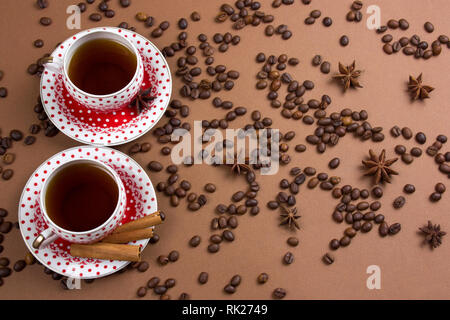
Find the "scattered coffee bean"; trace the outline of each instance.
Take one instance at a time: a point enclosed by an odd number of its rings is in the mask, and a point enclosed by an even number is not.
[[[201,272],[198,277],[198,282],[201,284],[205,284],[207,283],[209,278],[209,274],[206,272]]]
[[[285,289],[281,288],[276,288],[273,292],[272,294],[274,298],[279,299],[283,299],[286,295],[287,293]]]
[[[190,239],[189,244],[192,247],[196,247],[200,244],[201,240],[201,237],[197,235],[194,236]]]
[[[405,197],[401,196],[400,196],[396,198],[393,203],[393,207],[396,209],[399,209],[403,207],[406,202],[406,201]]]
[[[349,40],[348,36],[344,35],[342,36],[341,36],[339,41],[340,45],[345,47],[346,46],[349,44]]]
[[[440,194],[443,194],[446,190],[446,188],[444,184],[442,183],[437,183],[435,186],[435,191]]]
[[[206,184],[204,188],[206,192],[213,193],[216,191],[216,186],[214,184],[210,183],[209,183],[207,184]]]
[[[335,169],[339,166],[340,162],[340,159],[338,158],[333,158],[329,163],[328,165],[330,169]]]
[[[40,21],[39,21],[41,25],[45,26],[49,26],[52,22],[52,19],[48,17],[44,17],[40,18]]]
[[[334,263],[334,256],[329,253],[326,253],[323,257],[322,259],[325,264],[330,265]]]
[[[284,255],[283,260],[283,262],[288,265],[293,263],[294,261],[294,257],[293,253],[289,252],[288,252]]]
[[[405,193],[410,194],[414,193],[415,191],[415,186],[411,184],[406,184],[403,189]]]
[[[434,31],[434,27],[432,23],[431,22],[427,22],[424,24],[424,28],[428,33],[432,33]]]
[[[175,250],[174,250],[169,253],[168,258],[170,262],[174,262],[178,260],[179,258],[179,252]]]
[[[269,278],[268,274],[266,273],[263,273],[259,274],[257,278],[257,282],[260,284],[263,284],[267,282]]]
[[[157,172],[161,171],[163,169],[163,165],[160,162],[156,161],[151,161],[148,165],[147,167],[152,171]]]

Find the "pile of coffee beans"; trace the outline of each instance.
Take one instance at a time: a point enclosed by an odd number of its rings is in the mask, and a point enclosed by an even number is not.
[[[336,250],[342,247],[348,246],[359,231],[363,233],[370,232],[375,224],[379,225],[379,233],[381,237],[388,235],[395,235],[400,231],[401,225],[397,223],[390,225],[385,221],[385,216],[378,212],[382,205],[380,201],[376,200],[369,203],[367,200],[371,193],[366,189],[360,189],[347,184],[340,188],[335,188],[332,192],[333,198],[339,198],[341,202],[336,206],[331,218],[337,223],[346,223],[350,226],[344,230],[343,235],[340,239],[332,239],[329,244],[330,250]],[[404,204],[406,200],[403,196],[399,196],[394,202],[394,208],[401,208]],[[325,255],[323,260],[326,264],[330,264],[334,262],[334,258]],[[376,186],[377,192],[371,191],[377,194],[376,198],[381,198],[382,194],[382,189]],[[409,186],[407,190],[412,190]],[[355,202],[360,199],[362,201]]]
[[[435,190],[429,197],[432,202],[436,202],[440,200],[442,196],[442,195],[446,190],[446,188],[444,184],[439,182],[435,186]]]
[[[214,60],[213,56],[215,49],[207,42],[208,38],[205,34],[201,34],[197,37],[200,42],[199,48],[203,50],[203,54],[206,58],[205,62],[208,66],[205,71],[209,77],[214,77],[214,80],[209,80],[207,77],[195,82],[196,78],[201,76],[205,70],[198,66],[198,59],[196,55],[197,49],[195,46],[188,46],[185,51],[185,56],[181,57],[177,60],[177,64],[178,68],[175,73],[185,83],[180,90],[181,97],[188,97],[194,100],[199,98],[202,99],[210,99],[212,92],[218,92],[222,90],[228,91],[233,89],[234,85],[234,81],[238,79],[241,74],[235,70],[227,70],[226,65],[218,65],[213,67]],[[233,44],[233,39],[239,39],[228,33],[223,36]],[[240,42],[235,40],[235,45]],[[227,47],[228,49],[228,44],[224,42]]]
[[[171,296],[167,293],[169,289],[173,288],[176,284],[176,280],[173,278],[168,278],[163,283],[159,277],[155,276],[148,280],[147,284],[138,288],[136,293],[138,298],[144,298],[147,294],[148,290],[152,290],[155,295],[159,296],[160,300],[170,300]],[[189,294],[184,293],[179,297],[185,300],[189,298]]]
[[[240,284],[242,279],[240,275],[236,274],[238,275],[235,275],[231,278],[229,283],[224,287],[224,292],[228,294],[233,294],[235,293],[237,288]]]
[[[320,18],[321,14],[321,11],[316,9],[310,12],[308,17],[306,19],[305,17],[304,23],[307,25],[311,25],[315,23],[316,19]]]
[[[323,59],[321,55],[315,55],[312,60],[312,65],[315,66],[320,66],[320,71],[325,74],[327,74],[330,72],[331,68],[331,63],[327,61],[323,61]]]
[[[439,56],[442,51],[442,45],[446,45],[450,49],[450,44],[449,37],[445,35],[438,36],[437,39],[433,40],[430,47],[428,42],[420,38],[420,35],[415,34],[408,38],[404,36],[396,41],[391,34],[385,34],[384,33],[389,29],[396,30],[394,29],[408,30],[409,26],[409,22],[404,18],[398,20],[392,19],[388,20],[387,25],[380,26],[377,30],[377,34],[382,34],[383,50],[388,55],[399,52],[401,50],[406,56],[413,56],[417,59],[421,58],[426,60],[434,56]],[[429,33],[434,32],[434,27],[430,22],[426,22],[424,25],[425,30]]]
[[[314,105],[318,110],[315,111],[314,116],[317,119],[316,124],[316,128],[313,135],[307,135],[306,140],[309,144],[316,145],[317,152],[321,153],[325,152],[328,146],[333,146],[337,144],[341,138],[345,136],[349,132],[363,141],[370,140],[374,142],[380,142],[384,140],[383,127],[374,127],[367,121],[369,116],[367,110],[362,110],[358,112],[347,108],[342,110],[340,113],[336,112],[331,113],[329,117],[323,108],[316,105],[320,105],[317,101]],[[314,119],[311,117],[307,124],[314,124]],[[309,103],[310,107],[314,104]]]
[[[362,1],[356,0],[355,2],[354,0],[351,6],[351,10],[347,13],[346,18],[347,21],[352,22],[359,22],[362,20],[363,16],[361,10],[363,8],[363,4]]]
[[[327,191],[339,189],[336,186],[340,183],[341,179],[340,177],[334,176],[329,177],[329,174],[323,172],[316,174],[316,169],[312,167],[305,167],[303,170],[298,167],[294,167],[289,171],[292,178],[290,182],[286,177],[279,182],[279,187],[283,190],[278,193],[275,199],[267,203],[267,207],[272,210],[278,209],[281,206],[294,206],[297,202],[295,197],[300,191],[300,186],[304,184],[307,180],[307,184],[308,189],[313,189],[319,185],[320,189]],[[286,191],[290,193],[289,195]]]
[[[240,30],[248,26],[252,26],[256,27],[262,23],[270,23],[274,21],[274,16],[266,14],[262,11],[260,11],[261,7],[261,3],[257,1],[247,0],[239,0],[234,3],[234,7],[229,4],[225,4],[221,5],[219,13],[215,16],[215,22],[222,23],[228,20],[232,21],[232,28],[236,30]]]

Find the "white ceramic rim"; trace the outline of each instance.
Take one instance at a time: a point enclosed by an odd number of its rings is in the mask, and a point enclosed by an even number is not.
[[[86,33],[75,40],[72,44],[65,52],[62,61],[63,59],[62,69],[63,67],[63,74],[66,81],[81,94],[87,96],[91,98],[101,98],[105,99],[111,96],[120,95],[124,91],[131,86],[137,77],[141,66],[143,62],[141,57],[134,44],[128,39],[119,34],[107,29],[106,30],[100,29],[92,32]],[[119,38],[123,41],[128,44],[128,49],[132,50],[136,58],[136,69],[134,74],[132,78],[126,86],[115,92],[103,95],[97,95],[86,92],[82,90],[72,82],[67,72],[70,63],[73,55],[69,55],[72,51],[78,49],[78,43],[83,40],[87,37],[93,37],[93,39],[105,39],[101,37],[95,38],[96,34],[100,34],[101,33],[106,33],[112,35],[117,38]],[[83,44],[87,42],[91,40],[86,40]],[[70,62],[68,60],[70,56]]]
[[[146,177],[147,177],[153,189],[153,184],[143,168],[132,158],[128,156],[122,152],[118,150],[106,147],[90,146],[76,146],[62,151],[54,155],[47,159],[38,167],[33,172],[33,173],[37,171],[46,164],[47,161],[51,161],[55,157],[59,155],[63,152],[67,152],[74,149],[83,148],[99,148],[109,150],[113,150],[119,154],[125,157],[138,168],[140,168]],[[75,276],[72,278],[81,279],[95,279],[105,277],[115,273],[126,267],[126,266],[132,262],[122,260],[123,264],[115,269],[108,272],[100,276],[92,275],[94,276],[83,276],[81,277]],[[34,250],[25,238],[24,232],[20,224],[20,231],[25,244],[27,248],[42,265],[46,265],[39,255],[35,254]],[[148,245],[149,239],[142,239],[142,244],[141,251],[143,251],[146,247]],[[24,187],[18,204],[23,203],[23,198],[25,195],[25,188]],[[27,181],[25,185],[26,187],[34,177],[32,173]],[[54,266],[46,266],[51,270],[59,274],[59,272],[54,270]],[[18,217],[20,220],[20,213],[21,209],[18,205]],[[155,204],[156,208],[158,207],[156,195],[155,191]],[[156,227],[152,227],[153,229]]]
[[[143,136],[155,126],[161,119],[164,115],[170,102],[172,93],[172,85],[173,81],[169,66],[166,59],[158,48],[149,40],[143,36],[138,33],[129,30],[125,30],[132,34],[136,34],[137,37],[140,37],[146,41],[148,41],[152,48],[157,52],[167,68],[168,78],[169,78],[168,89],[169,95],[167,99],[163,108],[164,110],[155,121],[152,125],[147,126],[147,128],[140,133],[126,140],[108,143],[97,143],[84,140],[80,137],[76,137],[65,130],[61,128],[61,124],[56,121],[53,121],[50,116],[49,119],[61,132],[70,138],[81,143],[86,144],[93,146],[100,147],[116,146],[131,142]],[[49,112],[47,106],[44,101],[43,88],[44,75],[42,76],[40,82],[40,93],[41,101],[48,116]],[[116,30],[121,28],[113,27],[95,27],[97,28],[86,29],[91,31],[99,29],[112,29]],[[51,53],[52,57],[59,47]],[[62,45],[68,40],[66,40],[60,45]],[[80,32],[85,32],[86,30]]]
[[[98,160],[92,159],[74,159],[62,164],[52,172],[46,180],[43,185],[39,196],[41,209],[43,214],[47,219],[49,223],[53,228],[62,232],[79,236],[86,235],[90,233],[95,233],[99,231],[104,227],[111,223],[114,218],[120,210],[120,204],[123,197],[123,184],[120,178],[114,170],[106,164]],[[64,229],[56,224],[49,216],[46,209],[45,202],[45,197],[46,191],[48,187],[49,182],[53,179],[56,173],[57,173],[65,167],[78,162],[91,162],[96,164],[107,170],[114,178],[116,185],[118,189],[118,197],[115,209],[111,214],[109,218],[101,225],[93,229],[85,231],[78,232]]]

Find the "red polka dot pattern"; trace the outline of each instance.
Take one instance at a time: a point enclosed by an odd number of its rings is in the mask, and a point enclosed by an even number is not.
[[[157,201],[153,186],[149,178],[140,165],[126,155],[116,150],[91,146],[82,146],[68,149],[57,154],[46,161],[32,174],[25,187],[21,196],[19,206],[19,221],[21,233],[28,248],[39,261],[53,271],[66,276],[74,278],[88,279],[102,277],[113,273],[128,265],[127,261],[113,261],[72,257],[69,252],[70,248],[70,242],[60,238],[43,248],[37,250],[32,247],[32,243],[36,236],[47,227],[39,205],[39,194],[45,180],[56,167],[72,159],[97,159],[110,165],[120,177],[126,190],[127,202],[125,212],[120,225],[150,214],[157,210]],[[140,245],[144,249],[149,240],[139,240],[130,244]]]
[[[117,28],[107,27],[102,29],[113,30],[125,36],[134,43],[141,55],[143,61],[144,75],[141,87],[146,88],[152,86],[152,93],[157,97],[151,107],[138,115],[134,110],[125,105],[119,110],[107,113],[94,111],[73,99],[64,85],[62,74],[57,74],[46,68],[41,78],[41,99],[48,117],[60,131],[73,139],[86,144],[102,146],[109,146],[123,144],[138,138],[150,130],[159,120],[163,115],[169,103],[172,89],[172,80],[168,64],[160,52],[151,42],[140,35],[130,31]],[[54,51],[52,55],[62,54],[74,40],[70,37]],[[98,29],[98,28],[81,31],[77,36]]]

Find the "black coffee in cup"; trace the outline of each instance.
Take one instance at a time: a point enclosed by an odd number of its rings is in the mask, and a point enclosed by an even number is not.
[[[113,213],[117,205],[119,194],[119,188],[112,174],[102,167],[91,161],[73,163],[61,168],[51,179],[48,183],[45,193],[45,208],[50,219],[58,226],[66,230],[78,232],[91,230],[103,224]]]
[[[77,48],[73,54],[69,63],[68,70],[68,75],[73,84],[84,92],[95,95],[107,95],[118,91],[126,86],[132,79],[136,72],[137,62],[137,57],[131,50],[124,45],[114,40],[104,38],[90,40],[84,43]]]

